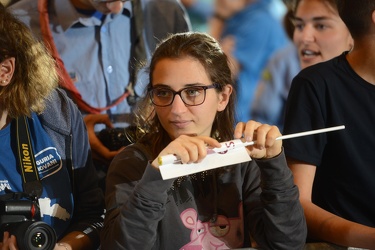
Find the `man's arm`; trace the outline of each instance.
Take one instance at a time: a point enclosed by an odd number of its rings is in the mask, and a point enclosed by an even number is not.
[[[103,144],[99,139],[96,134],[95,129],[95,125],[98,124],[104,124],[108,127],[112,128],[113,126],[108,115],[106,114],[89,114],[84,117],[84,121],[86,125],[87,128],[89,141],[91,149],[93,153],[93,159],[98,160],[108,165],[115,155],[117,155],[120,150],[122,150],[122,148],[116,151],[112,151],[103,145]]]
[[[319,207],[312,202],[312,190],[314,178],[315,178],[316,166],[290,159],[288,159],[288,164],[294,175],[294,183],[298,186],[300,194],[300,201],[303,206],[308,228],[309,237],[315,239],[330,242],[338,245],[373,249],[375,246],[375,228],[368,227],[357,223],[352,222],[331,213]]]

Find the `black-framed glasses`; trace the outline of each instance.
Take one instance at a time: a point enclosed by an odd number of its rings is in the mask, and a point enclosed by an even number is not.
[[[191,86],[183,88],[178,91],[177,92],[167,87],[157,87],[149,89],[149,94],[151,101],[155,106],[164,107],[168,106],[172,104],[176,95],[179,95],[182,100],[186,106],[196,106],[200,105],[205,102],[206,94],[206,90],[209,89],[217,88],[217,84],[213,84],[208,86]]]
[[[125,3],[123,2],[132,1],[130,0],[93,0],[93,2],[100,3],[108,3],[115,2],[119,1]]]

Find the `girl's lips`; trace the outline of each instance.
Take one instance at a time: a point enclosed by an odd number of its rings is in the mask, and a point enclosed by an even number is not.
[[[190,121],[171,121],[171,125],[172,124],[177,127],[179,128],[183,128],[187,127],[190,123]]]
[[[322,53],[311,50],[307,49],[302,49],[300,52],[300,60],[302,64],[302,68],[304,68],[312,65],[317,63],[321,61],[321,57],[320,59],[321,54]]]
[[[313,50],[304,49],[300,51],[302,52],[301,53],[302,57],[315,57],[321,54],[319,52],[311,51]]]

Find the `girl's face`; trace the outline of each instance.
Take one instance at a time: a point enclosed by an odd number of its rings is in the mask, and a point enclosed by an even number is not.
[[[353,41],[349,32],[345,25],[339,16],[337,12],[329,3],[322,0],[303,0],[299,2],[297,9],[294,22],[295,26],[294,37],[294,42],[298,49],[301,67],[304,68],[320,62],[328,60],[339,55],[343,52],[352,49]]]
[[[171,105],[164,107],[155,106],[156,113],[163,127],[167,132],[172,140],[183,134],[188,135],[190,134],[210,136],[213,122],[217,112],[224,110],[228,102],[232,89],[228,84],[220,94],[215,88],[210,88],[206,90],[206,98],[202,104],[195,106],[187,106],[178,94],[174,96],[174,99]],[[165,58],[156,63],[154,70],[152,73],[153,81],[152,83],[153,89],[159,89],[158,94],[162,97],[166,95],[167,91],[172,90],[176,92],[186,87],[203,86],[209,86],[213,85],[205,69],[199,61],[191,57],[185,57],[180,59],[175,59]],[[187,102],[191,101],[195,99],[199,99],[198,95],[204,95],[204,91],[200,92],[193,88],[185,91],[181,94]]]

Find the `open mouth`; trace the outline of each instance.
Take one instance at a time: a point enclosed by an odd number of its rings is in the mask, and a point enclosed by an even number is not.
[[[304,49],[301,51],[301,55],[304,57],[314,57],[320,55],[320,54],[319,52],[311,51],[313,50]]]

